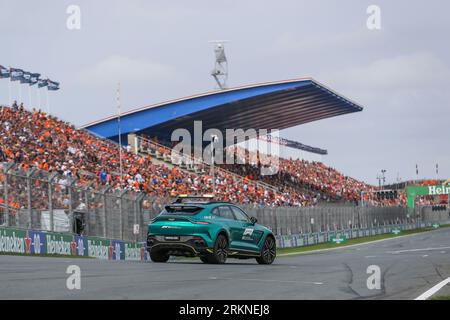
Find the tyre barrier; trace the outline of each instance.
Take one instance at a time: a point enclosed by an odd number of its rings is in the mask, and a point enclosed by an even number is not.
[[[84,236],[62,233],[24,229],[6,228],[0,227],[0,253],[18,254],[25,255],[52,255],[75,256],[81,256],[109,260],[123,260],[144,261],[149,260],[146,244],[142,242],[135,242]]]

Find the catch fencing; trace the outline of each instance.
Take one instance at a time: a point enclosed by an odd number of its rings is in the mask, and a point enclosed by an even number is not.
[[[145,241],[147,224],[167,205],[174,199],[127,190],[114,189],[107,185],[103,185],[91,174],[83,172],[75,179],[56,172],[51,173],[41,170],[25,168],[19,165],[10,163],[1,163],[0,168],[0,226],[56,232],[67,232],[90,236],[129,241]],[[251,205],[243,205],[242,207],[248,214],[257,218],[258,222],[270,228],[277,235],[305,234],[309,233],[351,229],[376,227],[388,225],[415,223],[419,221],[443,221],[449,218],[448,212],[432,212],[430,208],[419,207],[413,212],[408,212],[406,208],[396,207],[346,207],[342,206],[308,207],[262,207]]]

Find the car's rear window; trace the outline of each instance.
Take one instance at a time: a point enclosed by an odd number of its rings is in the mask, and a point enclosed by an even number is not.
[[[179,206],[166,206],[164,210],[161,213],[161,215],[195,215],[202,211],[204,207],[192,206],[181,206],[177,205]]]

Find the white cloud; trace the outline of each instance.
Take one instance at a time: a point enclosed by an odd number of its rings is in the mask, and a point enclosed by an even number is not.
[[[342,86],[350,87],[354,89],[377,90],[392,90],[396,91],[401,90],[416,90],[427,89],[431,87],[447,87],[450,80],[450,68],[433,54],[428,52],[416,52],[406,55],[401,55],[393,57],[380,59],[374,61],[364,66],[360,66],[337,72],[324,74],[323,77]]]
[[[79,73],[77,79],[79,82],[85,85],[102,86],[114,84],[119,82],[124,83],[143,83],[147,85],[155,82],[168,81],[174,78],[175,74],[175,71],[173,67],[163,64],[146,60],[135,59],[119,55],[111,55],[100,61],[90,67],[82,69]]]

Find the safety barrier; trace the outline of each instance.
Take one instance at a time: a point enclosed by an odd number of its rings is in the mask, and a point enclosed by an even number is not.
[[[141,242],[134,242],[96,237],[82,236],[66,233],[61,233],[44,231],[40,231],[29,229],[7,228],[0,228],[0,253],[31,255],[52,255],[75,256],[81,256],[109,260],[125,260],[144,261],[149,259],[145,243]]]
[[[394,224],[375,227],[356,229],[352,229],[332,231],[319,232],[303,234],[285,235],[281,235],[275,236],[278,249],[279,248],[289,248],[306,246],[329,242],[338,239],[344,240],[378,235],[392,233],[396,230],[402,231],[437,226],[440,224],[449,224],[450,221],[441,221],[440,223],[434,222],[420,222],[405,224]]]

